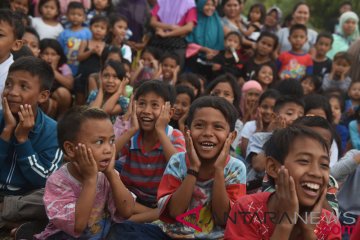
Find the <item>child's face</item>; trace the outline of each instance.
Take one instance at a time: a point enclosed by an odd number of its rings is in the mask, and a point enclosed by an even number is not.
[[[304,109],[303,107],[292,102],[287,102],[289,103],[285,103],[282,108],[278,110],[278,112],[279,116],[283,118],[285,121],[287,126],[291,125],[296,119],[303,116],[304,114]]]
[[[172,117],[172,119],[176,121],[180,119],[189,109],[191,104],[191,99],[189,95],[185,93],[181,93],[176,96],[176,100],[174,106],[174,110],[175,108],[174,114]]]
[[[75,8],[77,9],[70,9],[67,14],[67,17],[69,21],[70,21],[73,26],[81,26],[82,24],[85,20],[85,13],[83,9]]]
[[[357,83],[353,83],[349,89],[348,92],[349,97],[353,100],[360,100],[360,82],[355,82]]]
[[[48,47],[44,49],[42,53],[41,51],[40,57],[50,65],[55,64],[57,67],[58,61],[59,63],[60,55],[52,48]]]
[[[0,21],[0,63],[2,63],[10,56],[10,52],[15,45],[16,40],[14,34],[13,29],[8,23],[4,21]]]
[[[252,22],[256,22],[260,21],[261,15],[260,9],[257,7],[256,7],[252,9],[250,13],[250,21]]]
[[[137,107],[136,112],[140,127],[143,131],[147,131],[150,132],[154,130],[155,129],[155,125],[157,120],[160,115],[162,106],[166,104],[163,98],[158,95],[154,92],[150,92],[141,96],[137,99]]]
[[[224,44],[226,48],[231,49],[231,48],[235,49],[239,49],[240,47],[240,41],[239,37],[233,34],[229,35],[225,40],[225,43]]]
[[[37,105],[43,103],[47,100],[49,95],[49,91],[44,90],[43,92],[41,89],[41,85],[40,80],[38,76],[34,76],[28,72],[24,71],[16,71],[12,72],[9,72],[8,76],[6,80],[4,90],[2,96],[7,98],[8,103],[11,111],[16,117],[20,109],[20,105],[28,104],[32,106],[33,112],[36,113]]]
[[[104,10],[107,6],[108,8],[109,0],[93,0],[94,8],[97,10]]]
[[[121,21],[117,21],[112,28],[112,31],[113,35],[119,38],[119,40],[123,41],[125,39],[126,33],[128,26],[128,25],[125,21],[119,20]]]
[[[173,77],[174,71],[177,66],[177,64],[175,60],[171,58],[165,58],[162,64],[162,68],[163,78],[166,79],[172,79]]]
[[[315,85],[314,84],[311,80],[310,78],[308,78],[304,79],[301,83],[302,89],[303,87],[304,95],[307,95],[313,93],[315,89]]]
[[[334,61],[332,66],[332,70],[335,76],[341,76],[347,74],[350,69],[350,64],[344,59],[338,59]]]
[[[304,30],[298,29],[294,31],[293,31],[291,35],[289,37],[289,42],[290,42],[293,49],[294,50],[298,50],[302,49],[303,45],[306,43],[307,39],[307,34]]]
[[[258,80],[262,85],[266,85],[266,86],[270,85],[273,81],[273,71],[271,67],[266,65],[263,65],[259,71],[258,76]]]
[[[333,120],[335,124],[339,124],[339,123],[341,119],[341,107],[339,102],[337,98],[333,97],[331,99],[330,97],[329,104],[330,102],[332,112]]]
[[[226,140],[230,132],[230,127],[223,114],[219,110],[209,107],[205,107],[196,110],[194,114],[192,122],[190,126],[191,135],[194,146],[199,159],[207,161],[215,161],[221,151]]]
[[[353,19],[349,19],[343,24],[342,29],[345,36],[349,36],[354,33],[355,30],[357,25],[356,21]]]
[[[250,89],[250,90],[246,92],[246,102],[248,106],[253,106],[257,104],[260,96],[261,94],[261,92],[259,90],[255,89]]]
[[[214,87],[210,94],[214,96],[222,97],[222,98],[226,99],[229,103],[233,104],[234,98],[234,94],[231,85],[227,82],[220,82]]]
[[[30,49],[35,57],[38,57],[40,52],[39,45],[39,41],[36,36],[28,32],[25,32],[22,38],[24,45],[27,45]]]
[[[321,37],[317,43],[315,44],[316,54],[320,56],[325,56],[327,52],[331,49],[332,44],[331,39],[325,37]]]
[[[111,159],[113,155],[114,147],[115,137],[111,121],[107,119],[89,119],[81,124],[80,130],[78,134],[76,139],[77,143],[81,143],[86,145],[86,147],[91,149],[94,158],[97,164],[98,171],[103,171],[107,168],[110,163]]]
[[[204,15],[209,17],[213,15],[215,11],[215,5],[213,0],[208,0],[204,6],[203,11]]]
[[[295,187],[300,207],[312,207],[318,200],[323,191],[327,186],[329,179],[329,154],[318,141],[307,137],[298,137],[292,144],[289,153],[284,160],[284,167],[289,170],[289,175],[294,179]]]
[[[112,67],[108,66],[103,70],[101,77],[102,83],[103,88],[106,93],[112,94],[116,92],[120,85],[121,81],[118,77],[115,70]]]
[[[275,115],[273,110],[275,105],[276,100],[273,98],[266,98],[260,103],[259,107],[259,111],[261,115],[263,123],[269,123],[274,119]]]
[[[120,61],[121,63],[122,57],[121,59],[120,53],[116,53],[113,52],[109,53],[109,54],[106,60],[107,61],[111,60],[116,61]]]
[[[96,40],[100,40],[104,39],[107,33],[108,28],[107,23],[103,22],[99,21],[101,22],[96,22],[91,25],[90,28],[91,31],[94,39]]]
[[[257,43],[257,54],[259,54],[261,56],[268,56],[272,53],[274,49],[275,41],[273,38],[269,37],[262,37]]]
[[[41,8],[41,14],[43,18],[48,19],[54,19],[58,14],[59,8],[58,10],[57,5],[55,1],[48,1],[48,2],[44,4]]]
[[[11,1],[10,2],[10,6],[11,10],[15,12],[15,11],[19,11],[25,13],[23,14],[28,14],[29,10],[29,4],[28,0],[13,0]]]
[[[127,64],[125,64],[123,65],[126,73],[126,77],[130,79],[131,77],[131,66]]]
[[[308,110],[306,113],[307,116],[316,116],[321,117],[325,119],[327,119],[326,113],[323,108],[315,108]]]
[[[145,52],[142,56],[142,60],[144,60],[144,66],[149,67],[153,66],[152,65],[152,62],[154,59],[153,55],[151,53],[147,52]]]

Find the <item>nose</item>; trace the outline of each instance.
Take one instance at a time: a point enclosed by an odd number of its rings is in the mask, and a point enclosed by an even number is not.
[[[209,137],[213,135],[213,132],[211,126],[206,126],[204,129],[203,134],[205,137]]]
[[[108,143],[106,145],[105,143],[104,150],[104,154],[112,154],[113,146],[112,144]]]
[[[317,164],[317,161],[313,161],[309,168],[308,173],[309,175],[317,178],[321,178],[322,174],[321,176],[321,172],[319,164]]]

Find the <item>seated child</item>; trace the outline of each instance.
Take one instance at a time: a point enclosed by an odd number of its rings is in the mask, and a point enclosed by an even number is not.
[[[159,54],[157,50],[153,48],[145,48],[141,53],[141,57],[139,61],[138,60],[138,65],[133,74],[131,78],[131,85],[134,85],[134,83],[143,80],[148,80],[153,79],[154,74],[158,71],[159,65],[159,61],[158,63],[159,58]]]
[[[333,37],[331,34],[327,33],[320,33],[317,37],[316,42],[314,46],[316,51],[315,55],[313,58],[313,64],[314,62],[313,71],[313,75],[320,77],[321,79],[325,76],[324,75],[331,72],[332,63],[331,59],[326,56],[327,53],[331,48],[333,41]]]
[[[160,66],[158,72],[154,74],[154,79],[158,79],[163,81],[172,85],[175,85],[177,82],[178,74],[180,70],[180,64],[179,66],[180,61],[178,56],[175,54],[165,53],[162,57],[160,61]]]
[[[122,162],[121,174],[121,178],[124,183],[137,197],[137,202],[135,208],[135,214],[129,220],[141,222],[149,222],[158,219],[158,216],[156,196],[161,177],[171,156],[176,153],[185,151],[185,143],[183,134],[179,131],[168,125],[173,114],[173,110],[171,106],[174,102],[174,98],[175,94],[171,86],[163,82],[156,80],[150,80],[143,83],[137,88],[134,99],[135,104],[132,110],[130,128],[117,140],[116,145],[117,151],[120,152],[120,162]]]
[[[321,88],[322,81],[321,80],[318,76],[312,75],[313,76],[307,75],[306,75],[300,79],[301,85],[303,89],[304,95],[308,95],[316,93],[318,93]]]
[[[334,231],[341,228],[336,217],[330,212],[322,207],[326,195],[327,185],[329,181],[329,147],[325,139],[317,133],[303,126],[293,126],[275,131],[265,146],[266,164],[266,172],[277,186],[275,193],[264,192],[245,196],[239,199],[232,209],[228,219],[225,234],[225,239],[244,239],[248,240],[259,239],[340,239],[340,231]],[[235,216],[236,212],[248,212],[244,217]],[[314,216],[313,221],[305,216]]]
[[[299,80],[306,75],[312,75],[313,69],[313,62],[310,54],[307,53],[302,50],[303,45],[307,42],[307,26],[300,24],[295,24],[290,28],[289,37],[289,41],[291,44],[292,48],[290,51],[281,53],[278,59],[279,78],[282,80],[291,78]]]
[[[115,155],[114,132],[108,115],[103,111],[97,108],[90,108],[86,106],[71,108],[58,123],[58,137],[60,146],[68,157],[69,161],[53,174],[49,178],[46,184],[44,197],[44,201],[49,219],[49,224],[43,232],[35,236],[38,239],[105,239],[113,222],[118,223],[131,216],[134,208],[134,199],[132,195],[120,180],[119,173],[114,169]]]
[[[192,89],[194,94],[195,98],[197,98],[203,94],[204,90],[202,85],[201,78],[199,75],[189,72],[185,72],[180,74],[177,80],[176,85],[186,86]]]
[[[352,81],[347,91],[347,94],[349,98],[345,102],[344,118],[343,120],[346,125],[348,125],[349,122],[354,119],[354,114],[356,110],[360,107],[360,82],[356,81]]]
[[[28,46],[31,51],[32,51],[33,55],[33,56],[38,57],[40,52],[40,38],[38,34],[34,28],[30,27],[26,27],[23,35],[22,38],[24,45]]]
[[[33,219],[42,220],[46,219],[45,209],[42,203],[42,196],[45,183],[50,174],[60,166],[63,156],[62,152],[58,147],[56,128],[56,122],[43,113],[38,106],[49,99],[51,85],[54,80],[54,76],[52,68],[44,61],[35,57],[22,57],[14,62],[10,67],[4,90],[2,97],[3,109],[0,113],[0,184],[2,187],[0,193],[1,197],[0,212],[0,228],[8,221],[18,223],[25,220]]]

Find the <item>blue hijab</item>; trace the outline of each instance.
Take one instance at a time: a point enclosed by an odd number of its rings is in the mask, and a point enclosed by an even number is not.
[[[213,15],[209,17],[203,14],[203,9],[208,0],[199,0],[197,3],[197,15],[198,19],[196,27],[193,30],[185,39],[190,43],[195,43],[208,48],[216,50],[224,50],[224,36],[223,27],[219,16],[215,9],[215,11]]]

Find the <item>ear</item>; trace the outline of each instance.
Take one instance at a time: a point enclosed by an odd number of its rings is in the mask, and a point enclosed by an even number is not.
[[[69,141],[65,141],[63,145],[64,150],[66,155],[70,157],[70,158],[74,158],[76,154],[75,151],[75,147],[74,143],[73,143]]]
[[[12,49],[12,51],[16,51],[20,50],[23,45],[23,41],[19,39],[17,39],[12,45],[11,51]]]
[[[170,118],[171,119],[174,114],[175,110],[175,108],[173,107],[171,107],[169,112]]]
[[[48,100],[50,95],[50,91],[48,90],[45,90],[41,91],[38,97],[38,103],[40,104],[44,103]]]
[[[265,167],[266,173],[274,179],[274,180],[277,179],[278,175],[278,170],[280,169],[281,165],[278,161],[271,157],[266,157],[266,163]]]
[[[233,142],[236,138],[237,137],[237,133],[235,130],[229,134],[231,134],[231,143],[233,143]]]

